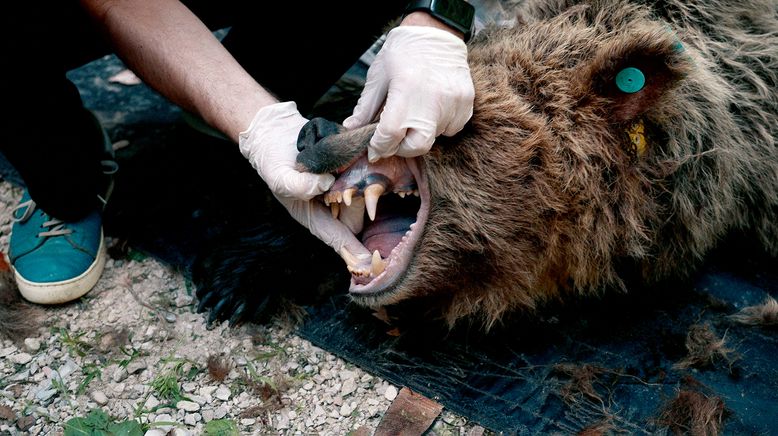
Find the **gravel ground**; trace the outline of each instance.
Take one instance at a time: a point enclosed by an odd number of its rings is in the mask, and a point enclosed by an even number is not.
[[[249,325],[234,329],[221,324],[207,330],[203,314],[196,313],[191,289],[182,275],[155,260],[131,254],[126,260],[108,260],[103,277],[92,291],[75,304],[41,308],[43,320],[35,335],[0,342],[0,434],[62,435],[67,427],[119,425],[134,429],[137,421],[148,434],[162,435],[173,429],[175,434],[215,434],[218,429],[233,429],[224,434],[372,434],[400,388],[376,377],[294,335],[293,330],[279,321],[267,326]],[[11,212],[21,195],[21,190],[0,180],[0,251],[7,252]],[[446,435],[481,434],[483,429],[445,410],[428,434]],[[103,417],[95,410],[105,412],[110,418]]]

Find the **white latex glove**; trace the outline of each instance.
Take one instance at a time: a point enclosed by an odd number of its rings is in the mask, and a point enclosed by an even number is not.
[[[427,153],[438,135],[452,136],[461,130],[473,114],[474,88],[467,59],[467,49],[463,40],[447,31],[427,26],[399,26],[389,31],[386,41],[368,70],[366,84],[352,115],[342,123],[348,129],[360,127],[373,121],[383,105],[378,125],[368,147],[368,158],[372,163],[381,158],[396,155],[402,157],[414,157]]]
[[[369,265],[371,254],[354,235],[344,223],[332,217],[331,209],[318,201],[303,201],[275,196],[284,205],[294,219],[303,225],[315,236],[334,249],[352,267],[361,264]],[[343,251],[344,247],[350,255],[344,255]]]
[[[299,133],[308,120],[300,114],[294,102],[282,102],[264,107],[258,111],[247,130],[239,134],[239,147],[241,152],[249,161],[269,187],[276,197],[308,200],[326,191],[334,183],[335,177],[328,174],[322,175],[298,172],[295,168],[296,158],[299,153],[297,149],[297,141]]]

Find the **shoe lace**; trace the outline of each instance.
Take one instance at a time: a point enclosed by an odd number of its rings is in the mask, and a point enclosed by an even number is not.
[[[73,229],[67,228],[67,223],[55,218],[51,218],[40,226],[49,229],[38,233],[37,237],[50,237],[67,235],[73,233]],[[25,223],[33,215],[36,209],[36,203],[31,199],[17,205],[13,213],[13,222]],[[17,212],[23,209],[25,210],[17,217]]]

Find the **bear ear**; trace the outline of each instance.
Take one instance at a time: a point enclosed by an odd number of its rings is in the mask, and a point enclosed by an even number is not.
[[[623,123],[632,121],[653,108],[691,69],[692,61],[684,51],[684,45],[670,31],[655,31],[653,32],[635,32],[610,38],[595,54],[584,71],[579,87],[582,103],[595,104],[605,111],[608,118],[617,123]]]

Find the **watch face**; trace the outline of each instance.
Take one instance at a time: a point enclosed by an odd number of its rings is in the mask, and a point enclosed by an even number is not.
[[[432,0],[429,8],[459,23],[463,26],[468,28],[473,24],[475,9],[469,4],[462,0]]]

